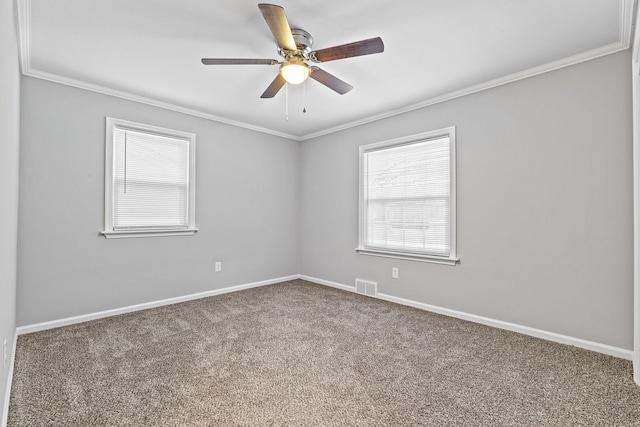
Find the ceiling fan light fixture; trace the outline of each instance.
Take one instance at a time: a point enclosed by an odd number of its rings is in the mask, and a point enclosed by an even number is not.
[[[319,63],[384,52],[384,44],[381,38],[377,37],[313,51],[313,37],[306,31],[299,28],[292,28],[288,21],[283,7],[274,4],[260,3],[258,7],[275,40],[278,54],[285,60],[281,61],[273,59],[230,58],[202,58],[201,62],[205,65],[257,64],[272,65],[281,64],[277,75],[260,97],[265,98],[273,98],[287,83],[300,84],[310,77],[338,94],[343,95],[352,90],[352,86],[320,68],[315,65],[311,66],[306,62]]]
[[[305,63],[301,61],[295,60],[291,60],[282,64],[281,69],[281,74],[284,79],[289,83],[294,84],[299,84],[305,81],[309,77],[310,71],[309,66]]]

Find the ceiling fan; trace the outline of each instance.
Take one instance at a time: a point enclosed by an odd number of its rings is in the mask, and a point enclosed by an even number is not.
[[[384,45],[382,39],[378,37],[318,50],[312,52],[313,38],[309,33],[301,29],[290,27],[283,8],[277,5],[260,3],[258,6],[265,20],[275,39],[279,53],[284,59],[280,61],[273,59],[212,58],[202,58],[202,63],[206,65],[226,65],[245,64],[280,65],[279,73],[261,96],[261,98],[273,98],[286,83],[297,84],[301,83],[310,77],[342,95],[350,91],[354,87],[314,65],[310,66],[307,62],[317,63],[384,52]]]

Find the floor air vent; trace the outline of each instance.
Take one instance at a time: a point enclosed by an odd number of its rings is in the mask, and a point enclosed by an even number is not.
[[[375,282],[359,279],[355,280],[356,289],[356,293],[374,297],[377,297],[377,282]]]

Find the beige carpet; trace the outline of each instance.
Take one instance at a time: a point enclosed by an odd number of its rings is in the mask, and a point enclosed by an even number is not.
[[[502,426],[623,426],[640,425],[640,388],[632,383],[630,362],[513,333],[495,329],[301,281],[293,281],[119,316],[18,337],[8,426],[414,426],[483,425]]]

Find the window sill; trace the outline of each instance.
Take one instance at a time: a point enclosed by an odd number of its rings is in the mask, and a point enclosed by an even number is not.
[[[191,235],[195,234],[199,229],[187,229],[183,230],[143,230],[109,231],[103,231],[99,233],[108,239],[130,238],[151,237],[182,236]]]
[[[459,258],[449,257],[441,257],[430,255],[424,255],[400,252],[389,251],[367,248],[358,247],[356,250],[361,255],[375,256],[398,259],[422,262],[450,265],[454,265],[459,262]]]

